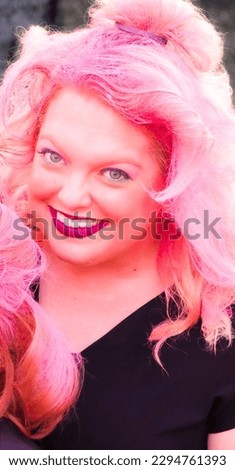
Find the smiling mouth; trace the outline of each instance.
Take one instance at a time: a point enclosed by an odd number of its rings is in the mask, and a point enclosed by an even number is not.
[[[59,232],[67,237],[76,238],[84,238],[93,235],[101,230],[111,223],[107,220],[102,220],[98,219],[77,217],[70,215],[64,213],[57,210],[50,206],[49,208],[52,218],[54,224],[56,228]]]

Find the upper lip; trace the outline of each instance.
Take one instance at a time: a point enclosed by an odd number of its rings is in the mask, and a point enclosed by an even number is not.
[[[72,220],[89,220],[93,221],[100,220],[102,219],[99,219],[83,216],[84,217],[80,216],[76,216],[69,214],[66,213],[60,210],[58,210],[54,208],[51,206],[49,206],[49,208],[56,212],[58,212],[62,214],[66,217]]]

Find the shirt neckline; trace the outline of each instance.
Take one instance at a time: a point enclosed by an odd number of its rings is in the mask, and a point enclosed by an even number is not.
[[[166,318],[164,314],[165,312],[165,295],[164,292],[151,299],[142,305],[103,335],[81,351],[80,354],[83,356],[100,347],[107,349],[126,343],[127,337],[132,336],[134,338],[136,333],[142,333],[147,341],[148,334],[150,334],[152,327]]]

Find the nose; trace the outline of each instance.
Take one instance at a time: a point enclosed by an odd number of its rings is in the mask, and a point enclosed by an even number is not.
[[[90,184],[86,175],[82,175],[77,173],[78,172],[74,172],[67,176],[64,180],[58,195],[58,198],[63,205],[63,207],[67,208],[71,211],[75,212],[81,208],[90,208],[92,200],[90,189],[91,189]]]

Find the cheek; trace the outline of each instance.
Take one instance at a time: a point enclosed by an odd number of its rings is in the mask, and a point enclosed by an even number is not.
[[[59,182],[41,168],[35,166],[34,168],[33,166],[29,175],[29,181],[28,188],[29,198],[32,200],[46,200],[58,191],[59,186]]]
[[[113,193],[109,191],[107,194],[103,191],[102,196],[98,199],[96,199],[97,205],[101,208],[103,213],[116,220],[121,219],[127,217],[132,219],[142,217],[146,218],[146,221],[150,217],[152,212],[156,211],[158,213],[159,209],[159,205],[140,187],[135,187],[129,191],[114,191]]]
[[[160,209],[160,205],[154,201],[147,197],[143,203],[142,207],[139,203],[139,209],[137,217],[139,216],[141,218],[145,219],[147,226],[154,215],[154,217],[157,217],[158,216]]]

